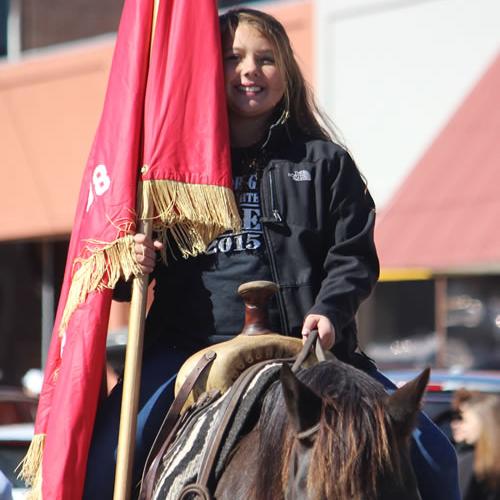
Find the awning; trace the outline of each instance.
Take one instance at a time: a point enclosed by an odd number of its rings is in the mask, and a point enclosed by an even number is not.
[[[100,114],[114,42],[113,36],[109,40],[92,45],[87,44],[16,63],[0,65],[0,134],[3,178],[0,184],[0,205],[2,209],[2,222],[0,226],[0,240],[18,239],[59,235],[70,233],[83,170]]]
[[[431,273],[500,273],[500,193],[500,53],[446,126],[406,179],[380,216],[376,228],[376,239],[383,272],[391,269],[426,270]]]

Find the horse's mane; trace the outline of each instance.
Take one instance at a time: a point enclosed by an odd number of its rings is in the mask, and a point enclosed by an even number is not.
[[[390,452],[401,446],[383,406],[387,396],[382,386],[372,378],[359,370],[338,361],[327,361],[299,372],[298,377],[324,399],[319,429],[312,451],[311,467],[308,478],[308,490],[311,498],[366,499],[376,499],[380,473],[391,474],[391,481],[401,482],[401,467],[399,454]],[[259,469],[255,486],[256,498],[281,498],[286,481],[294,436],[288,423],[285,405],[280,386],[276,384],[270,390],[265,399],[259,423],[260,437],[260,452]]]

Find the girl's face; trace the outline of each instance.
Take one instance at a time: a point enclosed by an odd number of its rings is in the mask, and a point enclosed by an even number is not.
[[[275,51],[270,41],[255,28],[247,23],[240,23],[235,31],[234,38],[227,36],[223,43],[225,81],[226,91],[230,115],[246,118],[264,118],[272,114],[273,109],[283,96],[285,91],[285,80],[276,65]]]

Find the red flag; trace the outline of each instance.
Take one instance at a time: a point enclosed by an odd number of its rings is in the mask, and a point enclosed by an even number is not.
[[[221,59],[220,38],[215,0],[171,0],[158,3],[157,18],[153,14],[153,0],[125,0],[102,116],[85,170],[70,243],[65,275],[48,358],[35,426],[35,437],[23,465],[23,474],[33,486],[33,497],[53,500],[81,498],[88,452],[104,367],[107,327],[113,287],[122,274],[127,277],[141,273],[132,254],[132,236],[137,218],[146,216],[135,211],[139,200],[147,197],[153,204],[154,227],[167,243],[174,240],[185,256],[198,253],[223,230],[239,228],[239,219],[232,192],[227,119]],[[154,23],[154,40],[151,44]]]

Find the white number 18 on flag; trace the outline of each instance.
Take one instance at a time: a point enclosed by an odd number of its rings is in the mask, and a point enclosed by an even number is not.
[[[88,212],[91,206],[94,201],[94,194],[97,196],[102,196],[109,188],[111,183],[111,179],[108,175],[106,167],[104,164],[98,164],[93,171],[92,180],[89,187],[89,193],[86,210]]]

